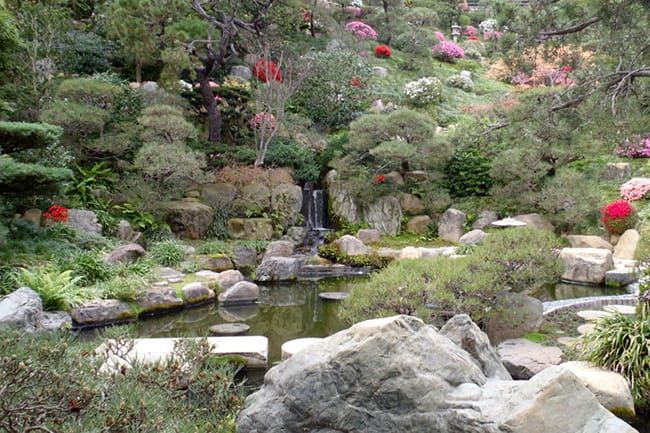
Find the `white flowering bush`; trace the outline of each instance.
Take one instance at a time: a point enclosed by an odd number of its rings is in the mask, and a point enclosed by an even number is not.
[[[350,0],[349,6],[353,7],[357,7],[359,8],[363,7],[363,1],[361,0],[352,0],[351,2]]]
[[[404,92],[409,101],[415,105],[425,105],[437,102],[441,100],[443,83],[438,78],[432,77],[423,77],[423,78],[410,82],[405,85]]]
[[[449,77],[446,81],[447,86],[460,89],[466,92],[472,92],[474,88],[474,84],[471,78],[463,75],[453,75]]]
[[[479,25],[480,31],[484,34],[488,32],[493,32],[497,30],[497,27],[498,23],[496,19],[489,19],[482,21]]]

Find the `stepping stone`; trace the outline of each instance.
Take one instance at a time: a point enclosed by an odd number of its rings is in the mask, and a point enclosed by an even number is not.
[[[281,347],[281,359],[286,360],[300,351],[323,340],[323,338],[300,338],[298,339],[290,340],[284,343]]]
[[[595,329],[596,325],[592,323],[587,323],[589,324],[585,324],[578,326],[577,330],[581,335],[585,336],[591,334]]]
[[[162,267],[164,268],[160,268],[157,272],[157,276],[158,278],[167,280],[171,278],[183,278],[184,274],[172,268],[166,267]]]
[[[610,312],[599,310],[584,310],[576,313],[578,316],[587,321],[596,321],[602,318],[610,317],[614,315]]]
[[[166,281],[160,281],[152,284],[155,287],[167,287],[169,283]]]
[[[226,323],[224,324],[220,324],[214,325],[209,328],[209,334],[213,336],[234,336],[246,334],[250,330],[250,326],[244,323]]]
[[[605,273],[605,285],[610,286],[618,287],[625,286],[634,282],[638,280],[637,273],[632,270],[634,269],[620,268],[615,268],[617,269],[610,270]]]
[[[559,337],[556,341],[560,344],[569,348],[569,349],[576,350],[580,350],[582,347],[582,340],[581,338],[569,337]]]
[[[129,368],[136,359],[145,364],[151,364],[164,361],[170,357],[177,342],[184,340],[199,340],[199,338],[142,338],[131,340],[133,344],[129,352],[122,356],[117,356],[110,351],[110,347],[116,344],[115,340],[110,340],[98,347],[94,353],[107,359],[101,367],[100,372],[108,373],[119,372],[121,368]],[[218,356],[234,355],[243,358],[246,368],[268,368],[268,338],[261,336],[230,336],[228,337],[210,337],[204,338],[210,346],[210,352]]]
[[[619,313],[625,315],[635,315],[636,313],[636,308],[635,306],[623,305],[609,305],[604,307],[604,310],[608,312],[615,313]]]
[[[195,273],[196,276],[210,280],[214,280],[219,278],[219,273],[212,271],[206,270],[202,270]]]
[[[323,292],[319,294],[319,298],[320,298],[327,301],[341,301],[348,297],[350,293],[342,292]]]
[[[167,279],[168,283],[172,284],[177,283],[182,281],[183,279],[179,277],[172,277]]]

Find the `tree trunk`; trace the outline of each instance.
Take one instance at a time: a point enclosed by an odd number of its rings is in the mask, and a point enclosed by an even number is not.
[[[136,82],[139,84],[141,84],[142,80],[142,63],[137,57],[136,59],[135,66]]]
[[[209,133],[208,140],[214,143],[219,142],[221,138],[222,119],[219,107],[214,97],[214,95],[209,83],[210,81],[207,75],[203,72],[199,71],[199,82],[203,103],[208,115],[208,123]]]

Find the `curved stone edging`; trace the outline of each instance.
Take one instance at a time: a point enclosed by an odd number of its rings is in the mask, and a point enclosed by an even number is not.
[[[599,307],[616,304],[629,305],[636,305],[638,302],[638,295],[634,294],[629,294],[625,295],[603,296],[571,299],[555,301],[543,302],[543,316],[547,316],[573,308],[589,308]]]

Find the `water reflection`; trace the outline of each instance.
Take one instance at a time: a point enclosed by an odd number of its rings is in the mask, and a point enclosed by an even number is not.
[[[336,311],[339,307],[338,303],[319,300],[318,294],[327,291],[341,291],[348,292],[362,280],[358,277],[355,278],[299,282],[291,284],[264,286],[261,291],[260,303],[255,305],[228,307],[219,307],[216,303],[180,312],[139,321],[136,326],[138,335],[145,337],[156,337],[207,336],[209,327],[216,324],[231,322],[243,322],[252,327],[247,335],[263,335],[269,339],[269,362],[273,363],[279,360],[281,355],[281,345],[290,339],[306,337],[322,337],[330,335],[346,327],[338,318]]]
[[[586,297],[607,296],[620,295],[628,293],[624,288],[613,288],[601,286],[589,286],[563,283],[559,283],[541,289],[533,295],[543,301],[572,299]]]

